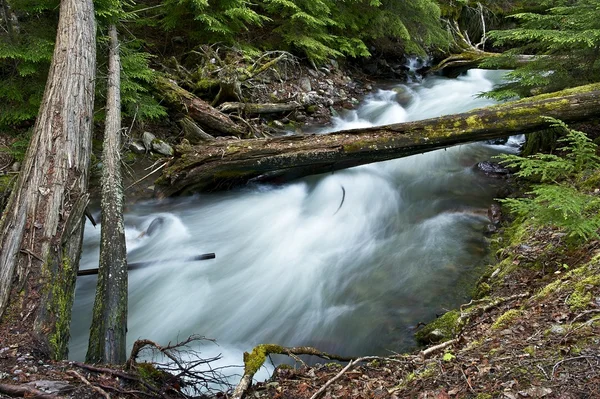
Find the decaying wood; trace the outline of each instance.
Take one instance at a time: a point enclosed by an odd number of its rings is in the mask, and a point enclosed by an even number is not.
[[[95,21],[93,0],[62,0],[55,47],[44,95],[22,169],[0,224],[0,316],[5,309],[13,286],[17,291],[27,285],[27,293],[23,299],[27,305],[37,306],[37,313],[32,331],[42,350],[57,360],[67,355],[72,302],[83,234],[84,211],[88,201],[87,189],[91,147],[96,59]]]
[[[178,146],[179,156],[172,160],[157,183],[157,196],[179,195],[193,192],[226,189],[236,185],[244,184],[250,180],[281,182],[308,175],[329,172],[359,165],[403,157],[469,142],[496,138],[535,131],[548,126],[545,116],[555,117],[568,122],[596,117],[600,104],[600,84],[594,84],[462,113],[419,121],[344,131],[326,135],[299,135],[262,139],[217,141],[199,146]]]
[[[54,394],[48,394],[42,391],[27,385],[20,385],[6,384],[0,383],[0,393],[12,396],[29,398],[34,399],[61,399],[63,396],[58,396]]]
[[[215,138],[202,130],[190,117],[185,117],[178,121],[183,130],[185,138],[192,144],[197,144],[201,142],[211,141],[215,141]]]
[[[255,103],[227,102],[220,105],[218,109],[223,112],[236,112],[248,114],[256,114],[279,113],[293,111],[302,107],[300,103],[293,101],[286,103],[265,103],[261,104]]]
[[[177,83],[169,79],[160,76],[155,82],[155,86],[158,92],[166,102],[180,111],[186,114],[211,134],[217,136],[236,136],[240,137],[246,134],[243,128],[231,121],[229,117],[219,111],[198,97],[177,85]]]
[[[109,56],[106,116],[102,160],[103,164],[101,183],[101,203],[102,215],[99,272],[88,349],[86,356],[87,361],[93,363],[123,364],[126,360],[126,337],[128,290],[127,256],[123,215],[123,191],[121,171],[121,114],[120,75],[121,65],[119,53],[119,43],[115,25],[110,25],[109,30]]]
[[[251,353],[244,352],[244,374],[235,389],[231,397],[233,399],[241,399],[251,385],[253,377],[263,364],[269,355],[274,354],[281,354],[291,356],[305,355],[316,356],[331,360],[348,361],[352,362],[355,358],[342,357],[317,350],[311,347],[285,347],[273,344],[263,344],[255,347]]]
[[[463,71],[467,69],[478,67],[482,62],[490,58],[495,58],[504,61],[495,67],[498,69],[512,69],[529,63],[534,60],[535,56],[531,55],[516,55],[513,57],[502,57],[502,54],[483,51],[475,49],[468,49],[456,54],[452,54],[431,68],[429,71],[433,73],[443,70],[446,71],[450,70]]]

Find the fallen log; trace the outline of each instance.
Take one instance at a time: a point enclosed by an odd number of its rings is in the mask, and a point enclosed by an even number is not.
[[[302,107],[300,103],[294,101],[286,103],[265,103],[261,104],[251,103],[229,102],[224,103],[219,106],[218,109],[223,112],[237,112],[249,114],[260,114],[275,113],[290,112]]]
[[[162,176],[156,183],[156,194],[160,197],[178,195],[201,191],[225,189],[254,180],[279,182],[313,174],[324,173],[369,163],[403,157],[469,142],[491,139],[535,131],[550,126],[544,117],[549,116],[569,122],[597,117],[600,104],[600,84],[593,84],[475,110],[464,113],[444,116],[425,120],[363,129],[348,130],[326,135],[300,135],[263,139],[215,141],[198,146],[182,145],[177,148],[178,154],[165,169]]]
[[[534,60],[536,56],[530,55],[516,55],[511,57],[507,57],[502,54],[498,53],[487,52],[475,49],[469,49],[457,54],[452,54],[431,68],[428,72],[435,73],[443,70],[445,75],[452,76],[456,75],[465,70],[478,67],[483,62],[491,58],[495,58],[496,69],[513,69],[524,65]]]
[[[160,76],[155,82],[155,88],[165,101],[173,107],[186,114],[204,128],[214,135],[219,136],[235,136],[240,137],[246,134],[244,129],[229,119],[229,117],[219,111],[198,97],[177,85],[177,83],[169,79]]]

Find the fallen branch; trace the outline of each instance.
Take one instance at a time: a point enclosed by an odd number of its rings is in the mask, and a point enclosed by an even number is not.
[[[106,399],[111,399],[111,396],[105,391],[101,388],[92,384],[84,377],[80,374],[73,370],[70,370],[66,373],[73,375],[79,379],[85,384],[98,393],[103,397]]]
[[[302,107],[302,105],[295,101],[285,103],[265,103],[261,104],[255,103],[227,102],[221,104],[218,109],[223,112],[236,112],[250,114],[256,114],[279,113],[293,111]]]
[[[0,393],[12,396],[20,397],[24,397],[32,399],[59,399],[63,397],[52,394],[48,394],[42,391],[32,387],[26,385],[22,385],[4,384],[0,383]]]
[[[457,342],[458,342],[458,339],[453,339],[443,343],[430,347],[420,352],[419,355],[423,358],[425,358],[430,355],[436,352],[444,349],[452,345]]]
[[[366,361],[382,359],[382,358],[375,356],[367,356],[365,357],[358,358],[349,362],[338,374],[329,380],[316,392],[312,395],[310,399],[316,399],[325,392],[327,388],[331,386],[334,382],[343,376],[343,374],[347,372],[350,368],[354,366],[358,363]]]
[[[315,356],[331,360],[348,361],[352,362],[355,358],[342,357],[317,350],[311,347],[285,347],[273,344],[262,344],[255,347],[251,353],[244,352],[244,374],[235,389],[231,397],[233,399],[241,399],[252,383],[253,377],[262,366],[269,355],[274,354],[279,354],[291,356],[294,355],[308,355]]]

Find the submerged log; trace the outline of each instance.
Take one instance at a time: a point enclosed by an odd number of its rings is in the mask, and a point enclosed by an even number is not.
[[[253,180],[281,182],[308,175],[329,172],[359,165],[403,157],[469,142],[491,139],[535,131],[548,126],[545,116],[555,117],[568,122],[589,119],[598,115],[600,104],[600,83],[474,110],[469,112],[424,120],[363,129],[348,130],[326,135],[300,135],[263,139],[217,141],[199,146],[178,146],[178,155],[168,166],[157,184],[157,195],[162,197],[185,194],[193,192],[225,189]]]
[[[198,97],[177,85],[174,81],[161,77],[156,80],[155,87],[167,103],[185,113],[211,134],[218,136],[242,136],[246,133],[243,128],[231,121],[229,117],[219,111]]]

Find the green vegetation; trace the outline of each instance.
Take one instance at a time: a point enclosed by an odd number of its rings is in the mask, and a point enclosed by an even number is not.
[[[527,220],[537,226],[553,226],[564,231],[571,240],[575,243],[598,237],[598,230],[600,226],[600,198],[584,189],[587,179],[594,176],[600,164],[600,158],[596,154],[596,145],[582,132],[570,129],[562,122],[553,119],[553,126],[566,131],[566,136],[558,141],[566,144],[558,150],[564,152],[564,157],[551,154],[537,154],[527,157],[512,155],[505,155],[501,163],[518,169],[517,176],[541,184],[535,184],[525,198],[510,198],[501,201],[522,221]]]
[[[490,67],[499,65],[518,54],[532,54],[537,56],[533,61],[519,67],[508,74],[509,82],[491,92],[490,96],[501,99],[515,97],[523,97],[542,92],[550,92],[600,80],[600,62],[598,50],[600,43],[600,10],[596,0],[577,0],[573,1],[553,0],[540,1],[541,12],[516,13],[511,17],[520,25],[515,29],[491,31],[489,36],[496,46],[511,46],[510,50],[505,53],[503,57],[489,59],[484,65]]]

